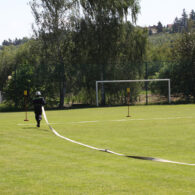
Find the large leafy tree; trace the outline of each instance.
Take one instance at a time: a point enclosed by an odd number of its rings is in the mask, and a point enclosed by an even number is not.
[[[16,65],[16,61],[15,56],[17,51],[16,47],[15,47],[11,45],[12,46],[3,46],[1,50],[0,51],[0,81],[1,79],[0,86],[0,91],[2,91],[4,86],[5,86],[7,80],[9,75],[11,75],[13,70],[14,70]]]
[[[171,63],[165,66],[160,70],[159,77],[162,78],[170,78],[171,80],[172,90],[172,94],[179,95],[180,97],[183,96],[189,102],[192,97],[195,101],[195,47],[195,33],[183,33],[179,39],[176,42],[173,48],[172,54],[172,58],[174,63]],[[160,91],[163,92],[163,90]]]
[[[127,16],[129,12],[132,17],[132,21],[135,22],[137,14],[139,10],[139,5],[138,1],[122,1],[117,0],[113,1],[80,1],[81,9],[77,9],[78,1],[58,0],[31,0],[30,4],[34,14],[36,25],[34,29],[36,40],[30,41],[20,48],[14,58],[14,62],[12,67],[17,67],[17,74],[13,75],[13,80],[8,83],[10,91],[23,83],[23,78],[30,78],[24,81],[25,85],[21,89],[28,86],[30,91],[34,93],[34,90],[39,89],[45,93],[51,99],[56,98],[55,94],[60,93],[60,108],[64,105],[65,90],[70,94],[76,95],[84,91],[85,97],[88,103],[93,103],[92,98],[94,91],[94,81],[101,79],[131,79],[140,78],[142,71],[141,63],[144,57],[146,42],[146,31],[135,27],[132,23],[127,21]],[[102,101],[104,104],[104,86],[102,86]],[[12,82],[17,80],[17,86],[15,86]],[[83,10],[79,17],[78,10]],[[11,73],[13,68],[8,71]]]
[[[93,37],[94,37],[93,41],[96,46],[96,65],[98,66],[98,70],[97,74],[99,75],[99,79],[103,80],[106,79],[107,65],[112,62],[116,60],[116,51],[117,45],[123,37],[122,33],[123,29],[121,25],[126,20],[129,13],[131,14],[132,20],[134,22],[136,21],[139,10],[139,1],[135,0],[126,0],[122,1],[116,0],[106,0],[108,1],[100,0],[82,0],[80,1],[82,9],[84,15],[84,19],[88,21],[93,27]],[[103,83],[101,88],[102,100],[102,104],[105,105],[105,95]]]
[[[5,63],[5,61],[3,62],[6,67],[8,71],[5,72],[5,69],[0,70],[0,76],[2,72],[3,73],[5,74],[4,83],[2,87],[4,92],[6,93],[6,98],[7,102],[11,104],[14,103],[16,108],[19,107],[21,108],[23,105],[23,92],[24,90],[28,90],[29,94],[31,95],[34,91],[37,85],[37,81],[40,77],[38,72],[39,72],[40,59],[39,54],[40,53],[39,49],[39,45],[37,41],[31,40],[19,46],[4,46],[3,50],[5,50],[9,49],[9,56],[6,56],[6,61],[10,63]],[[9,81],[8,79],[8,75],[12,77]],[[14,50],[14,52],[10,52],[10,49]],[[0,59],[3,59],[1,55]]]
[[[70,53],[73,46],[71,39],[71,31],[73,30],[72,21],[71,14],[70,16],[71,11],[69,10],[73,9],[76,4],[76,0],[32,0],[30,4],[35,18],[36,26],[34,29],[35,33],[40,40],[42,40],[42,48],[44,56],[44,62],[49,66],[48,70],[51,77],[55,77],[59,83],[60,101],[59,107],[63,107],[64,103],[65,91],[66,93],[67,74],[69,70],[71,62],[71,57]]]
[[[177,61],[178,65],[174,67],[176,72],[173,76],[179,80],[177,81],[179,90],[181,91],[186,98],[188,98],[191,96],[195,98],[195,51],[195,33],[184,33],[181,38],[177,43],[174,49],[174,53],[173,54],[175,61]]]

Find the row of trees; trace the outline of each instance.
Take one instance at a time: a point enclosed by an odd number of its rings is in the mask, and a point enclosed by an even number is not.
[[[187,14],[184,8],[183,11],[181,18],[178,18],[176,17],[173,24],[172,31],[170,31],[174,33],[181,32],[188,32],[195,31],[195,14],[194,10],[191,10],[190,15],[189,13],[189,17]]]
[[[118,0],[104,1],[90,1],[84,0],[80,1],[52,0],[32,0],[30,4],[35,17],[36,24],[33,29],[35,34],[34,38],[25,41],[21,44],[14,44],[14,41],[9,41],[10,44],[4,44],[0,50],[0,90],[5,92],[7,102],[13,104],[17,107],[23,107],[23,91],[27,89],[29,93],[29,101],[33,98],[35,91],[40,90],[47,99],[48,105],[55,105],[64,106],[64,100],[77,98],[77,102],[95,104],[95,80],[132,79],[153,78],[170,78],[172,82],[172,94],[184,97],[188,100],[195,98],[194,88],[195,84],[195,33],[165,34],[159,34],[159,37],[154,36],[150,36],[148,41],[148,31],[144,28],[139,28],[134,25],[139,8],[138,1],[133,1],[127,0],[122,2]],[[121,87],[107,88],[105,93],[105,86],[101,85],[101,95],[102,105],[105,105],[105,94],[122,96]],[[152,85],[153,92],[164,94],[168,93],[160,86]],[[139,88],[138,86],[133,86],[131,90],[135,100]],[[132,22],[126,20],[129,12],[132,17]],[[10,74],[12,79],[7,79]]]
[[[193,33],[185,33],[181,35],[179,39],[175,42],[171,51],[171,57],[172,61],[170,61],[162,66],[156,76],[159,78],[164,78],[166,77],[171,79],[172,85],[172,94],[177,95],[175,96],[183,97],[188,101],[192,100],[195,101],[195,32]],[[165,92],[163,88],[159,88],[160,93],[165,94],[167,93]]]
[[[162,33],[155,36],[149,36],[149,43],[147,48],[148,70],[148,74],[149,78],[171,78],[171,90],[173,95],[187,102],[195,100],[194,85],[195,87],[195,32],[190,33],[186,32],[184,33],[176,33],[172,34]],[[164,87],[156,84],[153,84],[152,87],[153,92],[154,92],[166,95],[168,90]]]
[[[15,46],[23,44],[28,41],[28,38],[24,37],[25,38],[19,39],[15,38],[15,40],[10,40],[12,39],[5,40],[2,42],[2,46],[0,48],[1,50],[3,45],[4,46],[6,46],[15,45]]]
[[[186,12],[184,8],[182,14],[180,18],[176,17],[173,23],[174,24],[167,24],[167,26],[163,26],[161,22],[159,20],[158,24],[153,26],[149,27],[149,35],[155,34],[158,33],[166,32],[167,33],[175,33],[190,32],[195,31],[195,11],[192,9],[189,15]],[[155,33],[151,30],[155,29]]]
[[[14,101],[15,106],[22,106],[23,102],[23,90],[28,89],[31,98],[36,90],[41,90],[47,98],[49,104],[59,100],[59,107],[63,107],[65,97],[73,95],[79,97],[81,102],[90,103],[95,103],[95,81],[109,79],[133,79],[140,78],[143,74],[143,62],[146,49],[147,37],[147,30],[135,27],[133,24],[136,20],[139,9],[139,1],[125,0],[126,1],[114,0],[105,1],[99,0],[86,0],[78,1],[74,0],[70,1],[66,0],[32,0],[30,4],[35,18],[36,25],[34,26],[35,38],[21,45],[17,46],[12,45],[8,46],[3,46],[0,53],[0,74],[1,84],[0,89],[5,91],[10,102]],[[105,92],[103,84],[101,90],[102,104],[105,104]],[[126,20],[129,13],[132,17],[132,23]],[[7,81],[8,75],[12,75],[12,79]]]

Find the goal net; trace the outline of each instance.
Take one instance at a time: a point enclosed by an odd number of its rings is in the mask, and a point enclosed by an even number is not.
[[[171,84],[170,79],[145,79],[141,80],[108,80],[96,81],[96,106],[99,106],[99,104],[105,105],[106,104],[112,105],[127,104],[128,100],[127,99],[127,88],[131,88],[130,97],[130,102],[134,104],[145,104],[166,103],[171,103]]]

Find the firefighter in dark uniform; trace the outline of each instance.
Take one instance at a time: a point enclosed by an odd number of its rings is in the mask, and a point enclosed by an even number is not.
[[[42,119],[42,105],[43,107],[46,103],[43,97],[41,97],[41,95],[40,91],[37,91],[36,94],[36,96],[33,100],[34,110],[35,114],[35,118],[37,122],[37,127],[40,127],[40,122]]]

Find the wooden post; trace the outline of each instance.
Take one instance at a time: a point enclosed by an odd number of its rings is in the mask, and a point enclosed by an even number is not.
[[[24,121],[29,121],[27,118],[27,97],[28,93],[27,90],[24,90],[24,97],[25,111],[25,117]]]
[[[130,107],[129,109],[130,105],[130,88],[127,88],[128,100],[128,113],[127,117],[130,117],[129,113]]]

